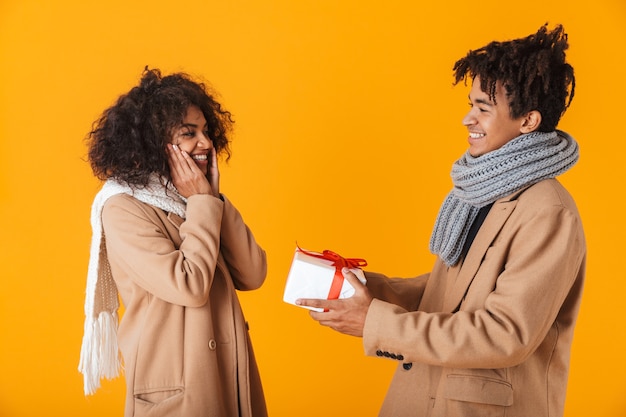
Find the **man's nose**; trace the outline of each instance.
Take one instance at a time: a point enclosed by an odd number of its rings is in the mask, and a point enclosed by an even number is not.
[[[462,120],[462,124],[465,126],[470,126],[476,123],[476,119],[473,114],[473,111],[471,110],[467,112],[467,113],[463,118]]]

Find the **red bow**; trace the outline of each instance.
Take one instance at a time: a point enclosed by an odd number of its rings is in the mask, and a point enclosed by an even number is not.
[[[359,258],[344,258],[336,253],[329,250],[325,250],[321,253],[305,251],[296,245],[298,251],[310,256],[320,259],[332,261],[332,266],[335,266],[335,273],[329,292],[327,299],[329,300],[338,299],[343,285],[344,278],[341,271],[343,267],[352,268],[359,268],[367,266],[367,261]]]

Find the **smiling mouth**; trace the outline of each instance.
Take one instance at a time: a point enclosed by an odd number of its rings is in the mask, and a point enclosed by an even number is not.
[[[481,133],[476,133],[470,132],[469,135],[470,138],[475,139],[479,139],[485,136],[485,134]]]
[[[197,161],[205,161],[209,158],[208,157],[206,154],[202,154],[200,155],[192,155],[192,159],[196,160]]]

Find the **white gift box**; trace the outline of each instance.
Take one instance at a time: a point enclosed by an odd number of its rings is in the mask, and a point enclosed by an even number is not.
[[[323,254],[296,249],[296,250],[287,279],[284,292],[283,299],[286,303],[296,305],[295,301],[300,298],[321,299],[328,299],[330,290],[337,270],[336,261],[329,259],[323,259]],[[355,288],[346,280],[344,278],[338,298],[348,298],[355,294]],[[354,273],[361,282],[365,285],[366,281],[363,270],[357,267],[353,267],[348,269]],[[317,311],[323,311],[322,309],[305,306],[298,306]],[[339,274],[343,266],[339,265]],[[357,260],[362,261],[362,265],[366,265],[365,261]],[[334,254],[337,258],[341,258],[338,255]]]

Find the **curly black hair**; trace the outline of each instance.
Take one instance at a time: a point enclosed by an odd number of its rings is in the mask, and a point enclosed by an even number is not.
[[[565,52],[568,47],[568,38],[561,24],[557,25],[554,30],[548,31],[546,23],[534,34],[527,37],[503,42],[494,41],[483,47],[469,52],[466,56],[455,63],[453,69],[455,80],[453,84],[458,84],[462,79],[466,84],[468,76],[473,80],[477,75],[480,79],[481,88],[495,103],[496,85],[498,81],[503,85],[509,102],[510,114],[514,119],[524,115],[533,110],[537,110],[543,116],[538,130],[544,132],[553,131],[574,97],[575,80],[573,67],[566,62]]]
[[[209,135],[218,155],[226,155],[227,160],[230,156],[229,139],[228,135],[234,122],[230,112],[224,110],[209,91],[205,84],[193,81],[189,75],[180,72],[162,77],[160,70],[146,67],[142,75],[139,85],[119,97],[114,105],[104,111],[99,119],[95,121],[87,138],[88,144],[88,158],[94,175],[102,180],[111,178],[134,187],[141,188],[147,185],[152,174],[157,174],[168,181],[171,177],[166,151],[166,145],[171,139],[174,129],[181,125],[189,106],[196,106],[202,111],[207,123]]]

